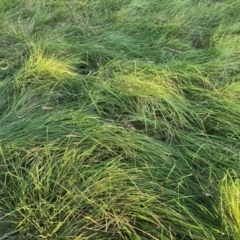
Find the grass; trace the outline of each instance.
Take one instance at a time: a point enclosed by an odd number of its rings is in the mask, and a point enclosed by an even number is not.
[[[115,0],[69,0],[29,1],[17,0],[1,0],[0,5],[0,92],[0,239],[70,239],[93,240],[97,239],[168,240],[238,240],[240,228],[239,190],[240,102],[239,72],[240,60],[239,35],[240,31],[239,18],[240,4],[237,0],[220,1],[203,0],[199,1]]]
[[[221,205],[221,209],[223,222],[228,236],[235,236],[237,239],[239,236],[239,230],[240,224],[239,219],[239,193],[240,195],[239,188],[239,182],[237,176],[231,176],[228,171],[225,176],[220,185],[221,199],[220,197]]]

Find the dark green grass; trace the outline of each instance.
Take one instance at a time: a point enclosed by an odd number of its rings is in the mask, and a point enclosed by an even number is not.
[[[0,239],[104,239],[221,240],[239,240],[239,172],[240,100],[239,75],[240,59],[239,36],[240,28],[239,21],[240,4],[237,0],[221,1],[194,1],[100,0],[71,1],[59,0],[42,1],[2,0],[0,6],[0,167]]]

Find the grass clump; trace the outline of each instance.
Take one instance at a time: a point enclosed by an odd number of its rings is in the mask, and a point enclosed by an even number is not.
[[[231,176],[232,174],[227,173],[224,178],[220,185],[221,197],[221,209],[223,221],[226,231],[228,236],[234,239],[239,237],[240,220],[239,211],[239,199],[240,195],[239,188],[239,179],[235,176]]]
[[[47,53],[44,46],[37,46],[32,43],[30,46],[30,50],[28,55],[27,60],[23,60],[24,64],[19,71],[15,78],[16,84],[20,87],[25,87],[29,86],[33,87],[34,85],[41,84],[46,86],[49,85],[55,86],[59,82],[66,81],[76,76],[73,65],[76,63],[77,59],[70,59],[58,57],[53,54]]]
[[[189,109],[189,103],[185,100],[181,88],[168,77],[166,75],[162,75],[153,65],[145,66],[138,62],[129,62],[126,64],[120,62],[114,65],[110,64],[104,69],[99,71],[100,75],[96,77],[96,96],[93,97],[96,110],[101,115],[106,116],[110,116],[120,122],[128,122],[132,128],[152,135],[158,133],[158,139],[165,138],[171,140],[175,128],[179,128],[181,129],[190,127],[190,121],[194,121],[195,116]],[[101,75],[105,80],[104,82],[99,82],[98,80]]]
[[[33,51],[31,52],[28,60],[24,68],[25,74],[23,72],[22,77],[26,78],[28,77],[26,74],[32,73],[33,77],[40,78],[53,78],[57,80],[63,79],[67,77],[73,77],[74,73],[70,64],[66,62],[65,64],[64,59],[60,60],[56,59],[58,58],[53,55],[47,56],[46,57],[43,50],[35,47],[33,47]]]
[[[119,1],[115,0],[55,1],[0,1],[0,45],[0,146],[0,239],[125,239],[200,240],[239,239],[239,181],[239,116],[239,13],[240,6],[238,1],[161,1],[133,0]]]

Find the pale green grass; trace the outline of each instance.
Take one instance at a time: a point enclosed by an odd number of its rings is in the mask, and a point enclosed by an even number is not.
[[[97,239],[168,240],[239,240],[239,186],[238,182],[240,167],[239,157],[240,135],[240,95],[239,78],[240,56],[239,38],[240,2],[235,0],[221,1],[203,0],[199,1],[181,0],[176,1],[142,0],[53,0],[45,1],[1,0],[0,5],[0,167],[0,239],[66,239],[93,240]]]
[[[221,206],[220,204],[221,208],[220,210],[222,214],[223,223],[225,227],[227,233],[229,237],[236,239],[240,237],[240,217],[239,213],[240,209],[239,201],[240,195],[239,181],[239,177],[235,172],[234,176],[233,174],[226,173],[220,185],[221,199],[220,197]]]

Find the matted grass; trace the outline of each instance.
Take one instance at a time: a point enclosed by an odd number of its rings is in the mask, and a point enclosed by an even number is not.
[[[66,239],[93,240],[97,239],[168,240],[239,240],[239,196],[240,96],[239,78],[240,56],[239,39],[240,27],[239,22],[240,2],[235,0],[223,1],[198,1],[182,0],[176,1],[118,0],[53,0],[45,1],[1,0],[0,5],[0,92],[0,239]]]

